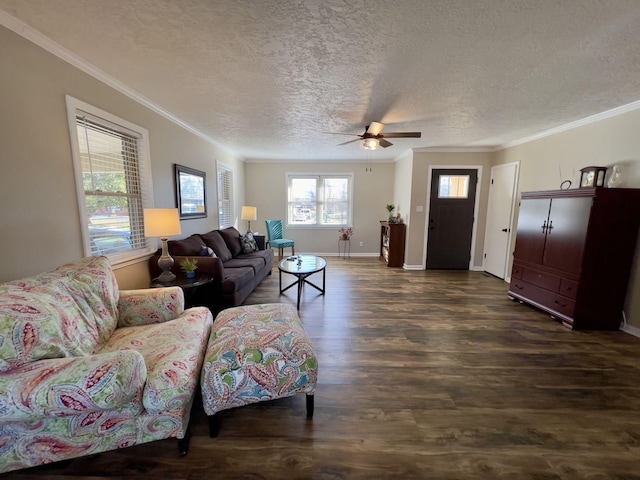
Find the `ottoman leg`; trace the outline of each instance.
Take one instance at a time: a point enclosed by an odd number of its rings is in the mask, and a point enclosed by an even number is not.
[[[215,414],[208,417],[209,423],[209,434],[210,438],[215,438],[218,436],[221,422],[220,420],[220,416],[219,414]]]
[[[312,394],[306,394],[306,401],[307,419],[311,419],[313,418],[314,410],[314,395]]]

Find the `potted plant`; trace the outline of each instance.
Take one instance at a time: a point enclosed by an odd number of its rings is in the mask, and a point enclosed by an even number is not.
[[[195,272],[197,268],[197,261],[196,259],[186,258],[181,261],[180,264],[182,268],[185,272],[187,278],[194,278],[195,276]]]
[[[391,223],[395,223],[395,219],[393,213],[396,207],[394,204],[388,204],[387,203],[386,208],[388,212],[388,222]]]

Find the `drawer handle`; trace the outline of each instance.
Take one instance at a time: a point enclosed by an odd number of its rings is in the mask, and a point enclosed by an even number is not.
[[[554,303],[562,307],[566,307],[568,305],[565,303],[560,303],[559,301],[555,300]]]
[[[513,285],[518,289],[522,290],[523,288],[524,290],[524,287],[517,284]]]

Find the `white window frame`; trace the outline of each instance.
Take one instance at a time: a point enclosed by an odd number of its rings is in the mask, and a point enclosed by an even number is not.
[[[340,173],[300,173],[286,172],[287,195],[286,214],[286,224],[287,228],[298,229],[312,228],[313,229],[334,229],[337,227],[353,225],[354,186],[354,175],[352,172]],[[345,223],[337,224],[333,224],[321,223],[322,218],[321,209],[322,211],[321,193],[323,180],[328,178],[334,178],[347,179],[348,183],[348,218]],[[293,210],[291,207],[291,182],[295,179],[316,179],[316,206],[321,206],[315,210],[317,211],[315,223],[307,223],[303,224],[297,223],[292,223],[290,216]]]
[[[92,256],[89,226],[89,218],[84,187],[82,165],[76,119],[80,114],[90,117],[93,122],[136,138],[136,145],[138,161],[138,174],[140,182],[140,194],[143,208],[153,208],[153,195],[150,158],[149,134],[146,129],[98,108],[67,95],[66,102],[76,186],[84,252],[85,256]],[[138,215],[134,220],[137,224],[142,226],[142,236],[138,239],[142,240],[142,246],[123,252],[106,255],[113,266],[125,264],[154,253],[157,248],[157,239],[144,238],[144,224],[143,211],[137,212],[129,212],[130,215]]]
[[[220,229],[236,225],[235,224],[234,205],[234,172],[232,168],[220,162],[217,162],[216,175],[217,194],[218,202],[218,213],[219,227]],[[228,192],[221,183],[221,175],[228,175],[228,180],[224,183],[228,184]],[[228,198],[224,198],[226,194]]]

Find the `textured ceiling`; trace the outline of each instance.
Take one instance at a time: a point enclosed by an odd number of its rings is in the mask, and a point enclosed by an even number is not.
[[[393,159],[412,148],[435,147],[486,147],[504,145],[640,99],[640,0],[95,0],[0,0],[0,8],[242,157],[249,159],[322,160]],[[371,120],[388,124],[383,132],[422,131],[422,139],[392,139],[394,146],[369,153],[359,148],[359,142],[337,147],[350,138],[325,132],[361,134]]]

